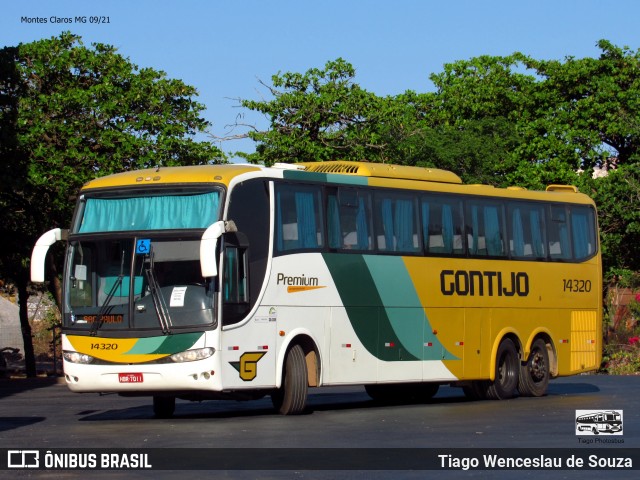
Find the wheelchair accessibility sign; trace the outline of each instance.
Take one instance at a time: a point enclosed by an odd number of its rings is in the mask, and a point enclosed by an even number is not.
[[[137,255],[146,255],[150,253],[151,244],[151,240],[149,239],[138,239],[136,242],[136,246],[135,251]]]

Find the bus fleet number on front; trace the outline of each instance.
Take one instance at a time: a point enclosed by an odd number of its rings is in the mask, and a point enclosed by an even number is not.
[[[563,288],[565,292],[578,293],[587,293],[591,291],[592,284],[590,280],[574,279],[563,279]]]
[[[118,348],[118,344],[114,343],[92,343],[91,345],[91,349],[94,350],[117,350]]]

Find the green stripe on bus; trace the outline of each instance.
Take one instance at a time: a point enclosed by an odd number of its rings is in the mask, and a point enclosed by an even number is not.
[[[393,330],[406,350],[416,357],[425,360],[457,360],[458,358],[446,350],[437,337],[433,334],[433,330],[426,316],[424,309],[402,257],[396,256],[365,256],[364,259],[385,309],[386,315]],[[427,343],[431,344],[430,348],[424,349]]]
[[[140,338],[127,354],[172,354],[184,351],[192,347],[201,337],[204,333],[198,332],[193,333],[188,333],[158,337]]]
[[[362,255],[333,254],[323,254],[325,261],[329,269],[350,321],[358,338],[370,353],[381,360],[390,361],[399,361],[420,360],[422,355],[415,357],[403,343],[396,333],[392,325],[375,282],[365,260]]]
[[[433,360],[458,360],[459,358],[447,351],[433,332],[404,263],[402,257],[380,256],[368,256],[348,254],[323,254],[350,321],[358,338],[370,353],[381,360],[390,361]],[[425,344],[430,344],[430,348],[425,348]]]

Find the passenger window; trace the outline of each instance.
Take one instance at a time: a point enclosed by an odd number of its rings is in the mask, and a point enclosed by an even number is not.
[[[581,260],[592,256],[596,251],[595,220],[595,215],[592,208],[576,206],[571,209],[571,227],[573,252],[576,259]]]
[[[461,204],[459,200],[436,197],[423,197],[421,204],[421,210],[424,242],[426,251],[432,254],[448,254],[463,255],[465,252],[465,242],[462,225],[462,211]]]
[[[248,275],[246,257],[246,250],[233,246],[228,246],[225,248],[224,261],[225,266],[223,280],[223,299],[225,303],[248,303],[247,292],[248,294],[247,285]]]
[[[359,192],[355,189],[339,188],[329,192],[327,199],[327,227],[329,248],[351,250],[371,250],[373,246],[371,224],[370,196],[367,192]]]
[[[501,204],[481,200],[467,206],[466,227],[468,234],[469,254],[476,256],[506,256],[506,252],[503,232],[504,232],[502,209]]]
[[[321,208],[320,187],[300,185],[277,185],[276,190],[276,247],[279,252],[294,250],[300,250],[317,249],[322,247],[324,236],[322,226],[323,222]]]
[[[395,252],[412,253],[420,251],[420,244],[418,232],[414,197],[409,195],[377,192],[375,198],[374,214],[376,218],[376,241],[378,249],[385,252]]]
[[[556,259],[567,260],[571,258],[571,246],[569,236],[569,228],[566,208],[563,206],[552,206],[550,209],[550,222],[548,222],[548,232],[549,254],[552,259]]]
[[[509,229],[509,247],[511,256],[515,258],[534,259],[534,258],[541,259],[546,257],[546,252],[544,238],[544,211],[543,207],[525,203],[518,203],[510,204],[507,209]]]

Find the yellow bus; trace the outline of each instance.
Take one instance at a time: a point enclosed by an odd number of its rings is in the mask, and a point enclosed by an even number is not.
[[[255,399],[269,394],[282,414],[300,414],[305,408],[309,388],[334,385],[364,385],[371,398],[388,401],[427,400],[444,384],[462,387],[468,397],[497,399],[545,395],[550,378],[598,369],[601,355],[601,268],[595,204],[572,186],[551,186],[544,192],[463,184],[456,174],[438,169],[338,161],[264,167],[252,165],[213,165],[126,172],[96,179],[82,187],[70,230],[53,229],[38,240],[32,256],[32,281],[44,281],[44,257],[52,242],[66,240],[62,342],[65,380],[72,391],[152,396],[156,417],[173,416],[176,399]]]

